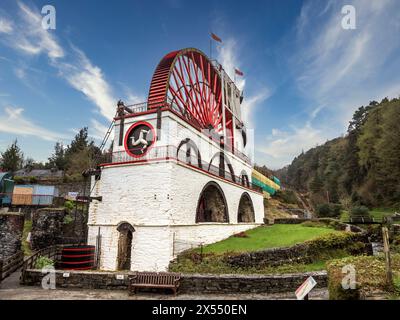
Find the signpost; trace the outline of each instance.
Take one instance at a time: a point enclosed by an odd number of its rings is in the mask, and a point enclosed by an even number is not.
[[[295,292],[295,294],[297,298],[297,300],[308,300],[308,295],[311,290],[315,287],[317,283],[313,277],[311,276],[305,280],[303,283]]]

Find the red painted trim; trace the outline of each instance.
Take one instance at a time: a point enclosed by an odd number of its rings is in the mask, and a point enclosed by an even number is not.
[[[156,162],[166,160],[174,160],[185,165],[197,170],[201,171],[206,174],[217,178],[227,182],[228,183],[236,185],[252,191],[253,192],[257,193],[262,195],[263,193],[246,186],[245,186],[238,182],[234,182],[228,179],[219,176],[202,169],[190,164],[181,161],[174,157],[169,156],[169,157],[158,158],[145,160],[133,161],[128,161],[116,163],[109,163],[101,164],[98,166],[105,167],[110,167],[120,165],[132,164],[150,162]]]
[[[78,264],[91,263],[95,261],[93,260],[87,260],[87,261],[71,262],[66,262],[62,261],[61,264],[70,264],[68,265],[74,264]]]
[[[95,255],[93,254],[95,253],[92,253],[88,254],[76,255],[62,254],[62,257],[71,258],[86,257]]]
[[[93,251],[95,250],[94,246],[93,248],[89,247],[90,248],[63,248],[62,251]]]
[[[156,137],[156,133],[152,125],[149,123],[145,121],[140,121],[135,123],[130,127],[125,135],[124,142],[124,146],[125,150],[131,157],[136,158],[140,158],[147,154],[150,149],[155,145]],[[152,144],[146,149],[146,152],[140,155],[136,155],[130,152],[127,145],[127,140],[132,130],[139,125],[145,125],[149,127],[153,134]]]
[[[86,267],[72,268],[74,267],[69,268],[65,268],[62,270],[89,270],[93,269],[93,266],[89,266],[91,267]]]

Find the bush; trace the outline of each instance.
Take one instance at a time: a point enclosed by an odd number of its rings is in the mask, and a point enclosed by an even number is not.
[[[274,196],[274,197],[284,203],[289,204],[298,204],[298,200],[293,190],[277,190]]]
[[[69,224],[73,222],[74,220],[74,219],[71,215],[67,214],[69,215],[65,215],[63,221],[64,224]]]
[[[55,264],[54,260],[51,259],[47,257],[43,256],[39,256],[36,261],[35,265],[35,269],[41,269],[47,266],[53,266],[53,268]]]
[[[323,223],[324,222],[314,221],[306,221],[301,224],[302,225],[306,227],[319,227],[319,228],[323,227],[327,227],[327,224]]]
[[[316,210],[319,217],[336,217],[340,216],[341,210],[341,205],[339,204],[331,204],[325,203],[317,206]]]
[[[351,209],[350,214],[353,217],[358,216],[365,217],[369,217],[370,215],[370,213],[368,208],[364,206],[356,206]]]

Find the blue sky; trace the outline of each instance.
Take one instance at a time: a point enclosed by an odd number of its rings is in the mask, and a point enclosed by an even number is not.
[[[24,1],[2,0],[0,6],[0,152],[17,138],[26,156],[43,161],[50,155],[57,140],[68,144],[78,128],[89,125],[89,134],[96,139],[101,139],[115,111],[115,105],[118,98],[130,103],[145,101],[153,71],[163,55],[170,51],[187,47],[197,47],[209,55],[209,33],[214,31],[224,42],[220,45],[214,45],[213,58],[217,58],[229,73],[236,67],[244,72],[244,77],[237,82],[245,91],[243,110],[246,118],[255,131],[255,158],[257,163],[277,168],[287,164],[299,153],[344,133],[354,110],[370,101],[400,96],[400,2],[395,0],[321,1],[188,1],[178,0],[156,1],[50,1]],[[41,26],[41,7],[51,3],[56,9],[56,30],[44,30]],[[341,25],[343,5],[352,4],[356,10],[356,30],[344,30]]]

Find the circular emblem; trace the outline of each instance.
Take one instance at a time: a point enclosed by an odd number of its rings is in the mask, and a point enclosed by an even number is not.
[[[155,137],[156,137],[154,129],[149,123],[141,121],[136,123],[131,126],[126,134],[124,144],[126,152],[130,155],[134,157],[140,157],[146,154],[150,148],[151,148],[155,141]]]

